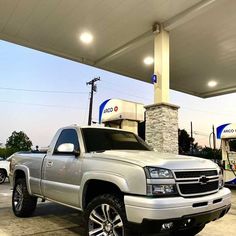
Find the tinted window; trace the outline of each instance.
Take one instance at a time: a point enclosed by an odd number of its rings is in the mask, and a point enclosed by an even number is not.
[[[151,150],[146,143],[137,136],[130,132],[126,132],[117,130],[102,129],[90,128],[84,128],[83,130],[83,134],[86,148],[87,152],[95,151],[116,150]]]
[[[236,152],[236,140],[234,139],[232,139],[228,141],[229,143],[230,151],[235,152]]]
[[[70,143],[74,144],[74,146],[75,150],[79,150],[79,146],[78,137],[76,130],[72,129],[66,129],[62,131],[57,141],[54,151],[55,152],[60,145],[66,143]]]

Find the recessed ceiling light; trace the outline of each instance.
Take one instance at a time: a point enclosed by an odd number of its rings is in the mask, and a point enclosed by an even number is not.
[[[147,65],[151,65],[155,62],[154,61],[153,57],[147,56],[149,57],[144,58],[143,62],[145,62],[143,63]]]
[[[209,81],[208,84],[209,87],[215,87],[218,83],[217,82],[212,80],[213,81]]]
[[[84,43],[86,44],[90,44],[93,40],[93,35],[91,33],[87,32],[83,32],[80,36],[80,40]]]

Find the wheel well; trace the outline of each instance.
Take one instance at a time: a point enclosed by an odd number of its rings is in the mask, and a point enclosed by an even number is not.
[[[123,196],[124,196],[121,190],[114,184],[110,182],[98,180],[91,180],[87,182],[84,188],[83,201],[83,208],[85,209],[90,202],[96,197],[102,194],[106,194],[109,193],[114,195],[118,197],[123,201]]]
[[[21,178],[25,178],[26,177],[24,171],[20,170],[16,170],[14,176],[14,183],[15,183],[17,179]]]

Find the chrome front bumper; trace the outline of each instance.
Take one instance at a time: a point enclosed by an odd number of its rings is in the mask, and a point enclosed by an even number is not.
[[[158,220],[177,219],[189,215],[202,213],[216,210],[217,209],[227,207],[231,204],[231,192],[228,188],[224,188],[215,193],[210,195],[198,197],[190,198],[177,197],[159,198],[153,198],[134,196],[125,196],[124,199],[127,218],[129,222],[141,224],[145,220]]]

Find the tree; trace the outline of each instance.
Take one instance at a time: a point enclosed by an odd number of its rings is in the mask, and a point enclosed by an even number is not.
[[[194,139],[190,137],[190,136],[185,129],[181,130],[179,128],[178,132],[179,136],[178,138],[179,142],[179,153],[182,154],[195,156],[207,159],[221,160],[222,159],[221,154],[221,150],[219,149],[215,149],[215,150],[209,147],[202,147],[197,144],[199,143],[194,143]],[[236,151],[236,141],[231,143],[233,149],[234,147]],[[191,142],[192,144],[192,153],[190,153],[190,152]]]
[[[18,132],[14,131],[10,137],[8,139],[6,144],[6,148],[11,150],[11,154],[12,153],[19,151],[29,151],[31,149],[32,143],[28,136],[22,131]]]
[[[179,136],[178,134],[179,149],[179,153],[181,154],[185,154],[189,153],[191,144],[192,143],[194,142],[194,139],[192,139],[185,129],[179,129],[178,132]]]
[[[6,159],[8,157],[12,154],[11,150],[6,148],[0,148],[0,157]]]
[[[206,146],[200,150],[199,151],[196,155],[196,156],[207,159],[221,160],[222,158],[221,149],[216,149],[214,150],[213,148],[207,147]]]

